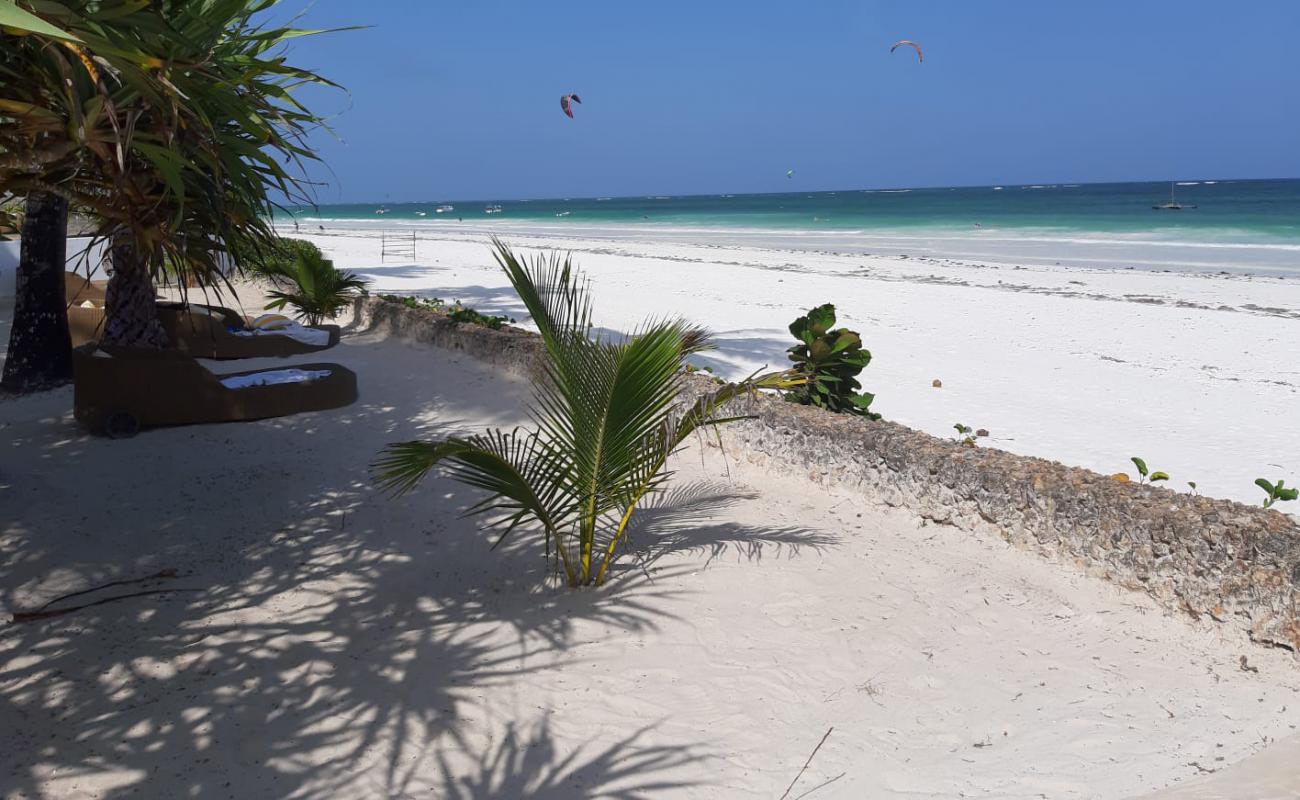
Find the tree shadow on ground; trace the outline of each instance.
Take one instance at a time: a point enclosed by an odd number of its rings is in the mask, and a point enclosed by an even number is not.
[[[795,342],[787,336],[782,336],[775,330],[750,329],[746,330],[715,332],[714,337],[715,349],[692,357],[690,361],[700,367],[709,367],[719,376],[734,380],[744,377],[757,368],[764,372],[784,370],[791,366],[786,352]]]
[[[445,764],[442,796],[450,800],[496,800],[500,798],[518,798],[522,800],[580,800],[584,798],[609,798],[613,800],[636,800],[690,787],[693,783],[669,776],[680,767],[705,758],[690,747],[645,744],[643,740],[655,726],[647,726],[617,740],[601,745],[580,747],[565,755],[552,737],[549,718],[543,718],[531,733],[521,734],[513,723],[509,725],[501,742],[495,749],[483,752],[475,773],[458,776]]]
[[[366,464],[385,442],[518,421],[525,385],[502,383],[481,364],[452,365],[417,348],[386,348],[384,358],[397,360],[381,375],[366,373],[374,347],[339,347],[337,358],[361,374],[363,400],[345,409],[247,424],[161,429],[122,442],[89,438],[76,429],[61,395],[0,405],[0,420],[21,432],[22,447],[0,451],[0,491],[13,515],[0,524],[0,605],[7,611],[34,606],[68,592],[175,568],[178,577],[156,582],[166,593],[119,600],[47,620],[0,625],[0,729],[7,731],[0,761],[0,797],[398,797],[442,789],[474,798],[501,786],[508,796],[520,786],[540,797],[578,796],[565,787],[587,787],[617,797],[672,784],[653,776],[684,764],[689,747],[641,745],[642,732],[624,736],[619,749],[564,756],[543,728],[526,748],[512,726],[501,741],[483,712],[529,674],[565,669],[573,645],[596,636],[650,635],[680,608],[680,564],[659,568],[654,579],[626,570],[606,590],[556,590],[540,539],[521,537],[492,552],[489,538],[460,515],[478,496],[451,480],[431,479],[408,497],[389,502],[374,490]],[[712,525],[690,532],[690,503],[711,503],[709,490],[699,489],[658,510],[661,553],[742,541],[742,526]],[[447,752],[479,753],[480,766],[466,771],[447,762]],[[759,540],[789,543],[794,534],[753,532]]]
[[[794,557],[803,547],[821,551],[838,543],[839,537],[827,532],[795,526],[764,526],[717,520],[726,511],[759,497],[757,492],[738,489],[730,484],[713,481],[694,481],[673,487],[651,498],[649,503],[635,516],[629,532],[629,543],[644,566],[651,566],[671,554],[687,552],[707,554],[705,566],[730,552],[750,561],[760,561],[767,554],[777,557]]]

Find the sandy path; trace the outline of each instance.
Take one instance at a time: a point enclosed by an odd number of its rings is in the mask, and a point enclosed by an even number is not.
[[[1,607],[27,607],[69,590],[176,567],[175,593],[110,603],[53,621],[0,627],[0,797],[708,797],[779,797],[827,728],[835,727],[792,797],[830,780],[813,797],[1130,797],[1238,761],[1300,726],[1300,673],[1290,658],[1163,614],[1147,601],[1010,548],[889,511],[693,447],[679,459],[678,491],[641,520],[636,552],[609,591],[572,593],[541,589],[540,555],[531,540],[492,554],[472,524],[456,518],[471,496],[456,484],[436,480],[403,501],[384,501],[368,485],[365,464],[386,440],[518,421],[525,387],[442,351],[352,337],[330,354],[362,377],[362,401],[348,409],[257,423],[152,431],[123,443],[87,438],[69,420],[69,390],[0,403]]]
[[[1287,356],[1300,338],[1300,280],[1111,270],[1000,266],[922,257],[901,258],[757,247],[738,237],[731,246],[515,234],[516,245],[571,249],[594,283],[599,325],[628,331],[650,314],[679,313],[717,331],[720,351],[699,360],[733,376],[785,360],[788,322],[814,304],[836,302],[842,322],[860,330],[875,359],[862,378],[886,417],[937,436],[952,436],[955,422],[990,430],[993,446],[1103,472],[1132,471],[1130,455],[1172,475],[1171,487],[1186,491],[1191,480],[1207,495],[1260,503],[1256,477],[1300,482],[1300,366]],[[460,299],[481,309],[521,317],[523,311],[487,251],[483,229],[422,230],[416,264],[380,260],[379,230],[369,230],[310,237],[340,263],[374,280],[376,291],[419,292]]]

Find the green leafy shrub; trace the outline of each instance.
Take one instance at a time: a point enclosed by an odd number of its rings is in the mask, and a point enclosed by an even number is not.
[[[863,347],[859,333],[842,328],[831,330],[836,321],[834,304],[824,304],[811,310],[791,323],[788,330],[800,343],[788,349],[789,358],[795,365],[792,371],[803,379],[804,383],[784,394],[788,401],[821,407],[834,412],[862,415],[871,419],[879,419],[880,415],[869,411],[875,395],[859,391],[862,387],[856,377],[871,361],[871,353]]]
[[[585,283],[565,258],[539,256],[531,263],[519,260],[505,244],[495,241],[495,255],[539,329],[544,349],[542,379],[535,384],[534,429],[492,430],[465,438],[397,443],[387,446],[374,465],[379,486],[400,495],[412,489],[433,469],[487,493],[467,513],[492,515],[487,527],[501,530],[499,543],[524,524],[539,532],[569,586],[601,585],[618,555],[634,512],[643,499],[659,491],[670,477],[667,460],[695,430],[732,421],[718,413],[735,396],[762,388],[785,390],[796,377],[788,373],[775,373],[720,387],[680,409],[685,359],[712,346],[708,332],[681,321],[648,322],[626,339],[591,338],[592,309]]]
[[[288,267],[275,273],[273,277],[288,286],[287,290],[273,289],[268,294],[269,301],[265,308],[271,311],[292,307],[298,318],[310,325],[318,325],[325,319],[334,317],[351,302],[358,293],[365,294],[367,282],[350,273],[338,270],[318,251],[301,250]]]
[[[1263,503],[1265,508],[1271,507],[1274,503],[1284,501],[1294,501],[1300,498],[1300,489],[1294,488],[1287,488],[1283,485],[1286,481],[1279,479],[1276,483],[1272,483],[1262,477],[1255,480],[1255,484],[1265,491],[1267,496]]]
[[[381,299],[392,302],[398,302],[408,308],[420,310],[427,310],[448,316],[453,322],[475,324],[499,331],[504,324],[517,322],[512,317],[485,315],[470,307],[462,305],[458,299],[448,306],[445,301],[438,297],[428,298],[411,296],[381,295]]]
[[[1169,476],[1167,473],[1160,471],[1149,472],[1146,463],[1142,458],[1132,456],[1131,461],[1135,465],[1140,477],[1140,483],[1152,483],[1169,480]]]
[[[513,323],[515,320],[505,316],[499,316],[485,315],[468,306],[463,306],[457,301],[445,311],[451,320],[458,323],[466,323],[480,325],[497,331],[507,322]]]
[[[299,256],[323,258],[323,254],[315,244],[305,240],[282,237],[277,237],[273,247],[257,251],[250,250],[233,254],[241,270],[246,274],[279,282],[284,281],[287,274],[293,271]]]

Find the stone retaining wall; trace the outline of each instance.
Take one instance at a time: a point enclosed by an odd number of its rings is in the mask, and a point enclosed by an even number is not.
[[[1172,610],[1240,626],[1257,642],[1300,650],[1300,526],[1280,512],[1116,480],[1085,470],[989,448],[970,448],[886,421],[875,422],[791,404],[769,395],[738,399],[732,410],[755,418],[725,427],[724,439],[731,454],[784,469],[799,469],[819,483],[847,486],[873,501],[908,509],[927,519],[969,531],[986,530],[1011,543],[1075,565],[1128,588],[1144,591]],[[541,347],[537,336],[511,327],[498,331],[450,322],[443,316],[370,297],[357,302],[356,326],[468,353],[515,375],[532,376]],[[689,392],[708,391],[708,379],[688,377]]]

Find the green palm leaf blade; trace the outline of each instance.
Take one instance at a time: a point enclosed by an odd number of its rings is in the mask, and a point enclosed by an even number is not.
[[[0,0],[0,27],[7,28],[28,33],[39,34],[66,41],[77,42],[82,41],[79,37],[48,22],[44,19],[17,6],[13,0]]]
[[[441,442],[414,441],[390,444],[372,465],[377,484],[381,489],[397,495],[412,491],[431,470],[441,468],[447,476],[486,492],[487,496],[466,510],[468,516],[493,513],[504,516],[491,525],[505,528],[496,545],[523,523],[531,521],[541,525],[548,541],[555,544],[572,582],[573,576],[566,550],[564,528],[571,523],[575,511],[565,478],[563,459],[535,434],[516,430],[511,432],[492,431],[466,439],[452,439]]]

